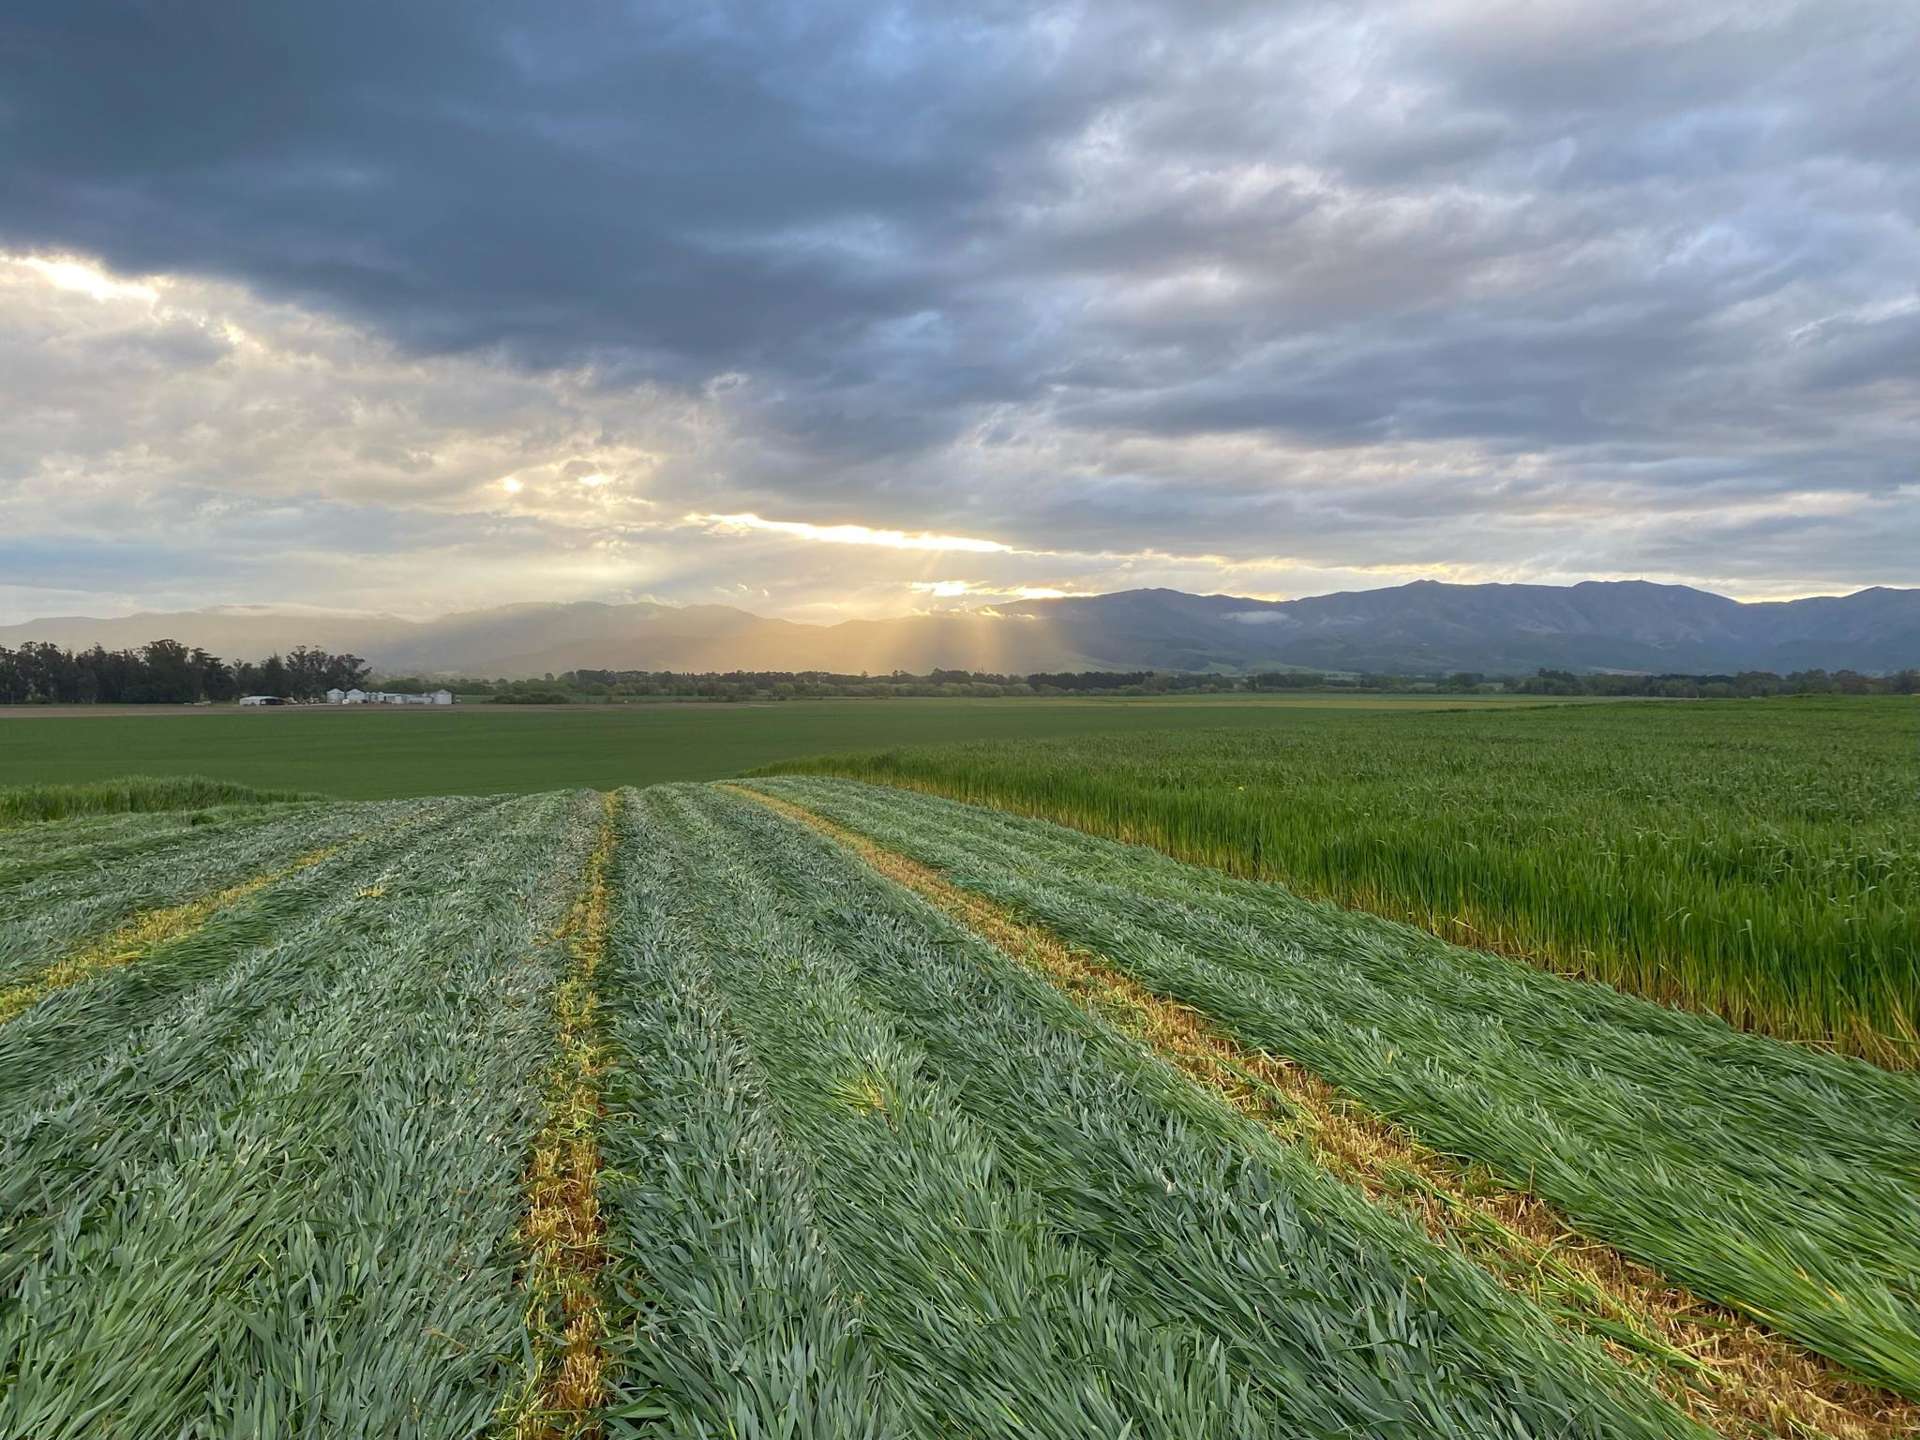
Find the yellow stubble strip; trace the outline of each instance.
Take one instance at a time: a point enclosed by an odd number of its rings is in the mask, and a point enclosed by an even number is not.
[[[182,904],[140,912],[112,932],[61,958],[35,977],[0,992],[0,1024],[9,1021],[45,997],[100,972],[131,964],[163,945],[183,939],[201,928],[216,914],[262,890],[332,857],[340,847],[327,847],[304,853],[285,866],[249,878],[219,891]]]
[[[1564,1326],[1590,1335],[1699,1422],[1728,1437],[1826,1436],[1836,1440],[1883,1440],[1920,1435],[1920,1406],[1852,1378],[1831,1363],[1740,1315],[1702,1300],[1647,1266],[1577,1232],[1542,1200],[1424,1147],[1407,1129],[1370,1114],[1299,1065],[1234,1041],[1193,1009],[1156,994],[1102,960],[945,879],[936,871],[789,801],[741,787],[724,787],[823,833],[888,878],[923,897],[1029,968],[1289,1143],[1303,1145],[1319,1165],[1375,1202],[1406,1214],[1437,1241],[1459,1249]]]
[[[547,1076],[547,1116],[535,1141],[525,1178],[527,1208],[521,1227],[528,1257],[523,1277],[529,1331],[535,1336],[534,1368],[526,1389],[509,1400],[500,1431],[519,1440],[591,1440],[604,1432],[598,1416],[606,1401],[606,1321],[598,1280],[605,1261],[604,1225],[599,1204],[601,1084],[606,1058],[598,1017],[596,974],[606,948],[610,907],[609,869],[616,842],[617,793],[604,794],[601,834],[588,860],[580,894],[556,938],[569,945],[570,970],[555,991],[556,1058]]]

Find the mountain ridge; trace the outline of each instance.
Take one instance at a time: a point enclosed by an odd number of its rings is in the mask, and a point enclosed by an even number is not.
[[[1822,668],[1882,672],[1920,665],[1920,590],[1875,586],[1847,595],[1746,603],[1689,586],[1640,581],[1587,581],[1568,586],[1424,581],[1280,601],[1154,588],[1016,602],[994,607],[819,625],[759,616],[731,606],[624,602],[524,602],[416,620],[376,613],[234,605],[106,618],[62,615],[0,627],[0,646],[44,639],[71,648],[127,648],[164,636],[235,658],[256,658],[303,643],[362,654],[384,671],[519,677],[575,669],[916,671],[940,668],[1021,673],[1078,669],[1243,671],[1287,667],[1347,671],[1528,673],[1538,668],[1691,673]]]

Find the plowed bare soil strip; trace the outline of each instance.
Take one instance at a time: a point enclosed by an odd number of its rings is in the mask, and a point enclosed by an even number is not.
[[[1294,1063],[1238,1044],[1193,1010],[1148,990],[1089,953],[947,881],[936,871],[790,802],[740,787],[725,787],[830,836],[889,878],[924,897],[1215,1092],[1289,1142],[1306,1145],[1321,1165],[1377,1202],[1407,1212],[1437,1241],[1454,1245],[1566,1326],[1593,1336],[1696,1419],[1729,1437],[1825,1435],[1838,1440],[1888,1440],[1920,1434],[1920,1407],[1847,1376],[1828,1362],[1745,1318],[1672,1285],[1658,1272],[1578,1233],[1538,1198],[1502,1185],[1479,1167],[1465,1166],[1425,1148],[1406,1129],[1367,1113]]]
[[[581,893],[556,938],[568,945],[571,968],[553,996],[558,1055],[548,1077],[548,1117],[536,1139],[525,1182],[528,1206],[522,1230],[529,1257],[523,1281],[527,1294],[529,1330],[535,1337],[535,1372],[527,1391],[510,1407],[504,1431],[519,1440],[595,1440],[604,1432],[598,1416],[607,1398],[604,1306],[597,1282],[605,1261],[604,1223],[599,1208],[601,1077],[606,1063],[594,981],[607,941],[610,898],[608,872],[616,841],[617,793],[604,794],[601,833],[586,867]]]
[[[97,972],[133,963],[162,945],[181,939],[202,928],[215,914],[276,883],[334,856],[341,847],[335,846],[307,852],[281,868],[248,879],[196,900],[137,914],[114,931],[59,960],[33,979],[0,992],[0,1023],[7,1022],[49,994],[76,983]]]

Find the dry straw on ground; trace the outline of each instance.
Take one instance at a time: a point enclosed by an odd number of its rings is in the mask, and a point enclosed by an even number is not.
[[[534,1375],[506,1418],[513,1440],[592,1440],[603,1432],[598,1415],[606,1399],[605,1311],[598,1283],[605,1259],[604,1225],[599,1207],[601,1077],[606,1061],[598,1019],[596,973],[606,948],[610,907],[609,872],[616,836],[617,794],[604,795],[601,833],[587,864],[580,895],[555,939],[568,947],[569,971],[554,993],[556,1058],[548,1077],[548,1116],[536,1140],[526,1176],[527,1210],[522,1227],[528,1258],[524,1279],[530,1328],[536,1343]]]

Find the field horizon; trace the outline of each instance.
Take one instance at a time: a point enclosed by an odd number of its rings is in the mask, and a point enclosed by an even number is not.
[[[727,778],[787,758],[871,746],[1192,728],[1258,728],[1292,713],[1331,710],[1354,713],[1634,703],[1585,697],[1485,696],[1221,696],[823,699],[732,703],[688,702],[553,706],[351,707],[83,707],[84,714],[50,713],[45,706],[0,708],[0,785],[86,782],[127,774],[196,774],[248,784],[315,790],[344,799],[489,793]]]

